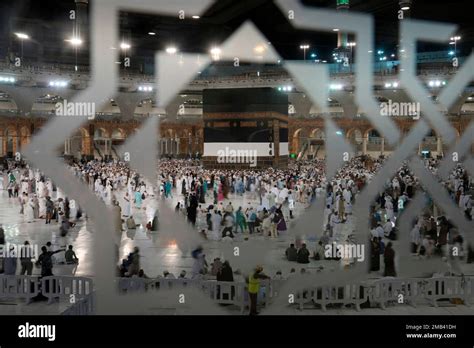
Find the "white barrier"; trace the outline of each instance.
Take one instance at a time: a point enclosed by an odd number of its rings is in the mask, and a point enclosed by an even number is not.
[[[141,278],[131,277],[133,278],[120,278],[118,282],[119,288],[119,290],[123,292],[127,292],[136,291],[143,292],[146,290],[146,286],[145,279]]]
[[[146,289],[155,290],[161,290],[159,289],[165,290],[178,289],[185,288],[189,286],[194,286],[197,284],[196,280],[179,278],[178,279],[158,278],[153,279],[144,279]]]
[[[379,304],[383,310],[389,302],[409,304],[415,306],[420,299],[427,299],[434,306],[438,306],[437,301],[444,299],[460,299],[468,306],[474,299],[474,277],[452,277],[413,279],[405,279],[387,278],[373,281],[363,286],[359,284],[353,284],[342,286],[321,286],[308,289],[297,294],[296,302],[302,310],[306,304],[319,305],[325,312],[328,304],[352,304],[359,311],[360,305],[368,300],[372,303]],[[0,298],[17,298],[24,299],[28,303],[41,292],[47,298],[50,304],[56,298],[76,301],[84,306],[92,306],[91,300],[81,301],[93,291],[91,279],[71,276],[57,276],[45,277],[40,280],[35,276],[10,276],[0,275]],[[238,306],[242,314],[249,302],[248,294],[245,283],[229,282],[218,282],[214,280],[186,279],[147,279],[135,277],[131,278],[118,278],[119,289],[124,292],[156,290],[163,289],[179,289],[190,287],[199,289],[209,296],[214,303],[221,304],[226,304]],[[262,280],[258,297],[258,304],[266,307],[279,292],[284,280]],[[86,309],[80,309],[84,312],[91,312]]]
[[[91,293],[70,306],[70,307],[63,312],[62,315],[93,315],[95,312],[95,293]]]
[[[464,304],[468,306],[474,301],[474,277],[465,277],[465,288],[467,289],[466,292],[464,300]]]
[[[30,276],[14,276],[0,275],[0,298],[16,298],[25,299],[27,303],[31,302],[33,297],[37,296],[39,293],[39,278]]]
[[[388,302],[393,301],[397,303],[407,303],[415,307],[417,302],[422,297],[422,289],[420,279],[404,279],[388,278],[374,281],[369,287],[369,299],[370,303],[378,303],[382,309],[385,309]]]
[[[218,281],[205,281],[209,285],[211,298],[214,303],[219,304],[223,304],[234,305],[240,307],[241,312],[243,313],[245,305],[244,300],[245,302],[244,294],[245,284],[241,283]]]
[[[438,300],[460,298],[467,306],[474,298],[474,277],[443,277],[443,278],[409,279],[386,278],[359,284],[350,284],[338,286],[332,286],[328,285],[309,288],[296,294],[296,301],[300,309],[304,309],[305,305],[311,304],[314,309],[318,304],[324,312],[328,306],[333,304],[353,305],[357,311],[361,310],[361,304],[368,302],[378,304],[383,310],[389,302],[408,304],[415,307],[421,298],[428,299],[435,307]],[[162,278],[147,280],[139,278],[124,278],[119,281],[122,291],[135,291],[167,289],[178,289],[192,286],[209,295],[213,302],[220,304],[230,304],[239,307],[242,314],[249,303],[249,298],[246,284],[233,282],[218,282],[213,280],[169,279]],[[284,280],[262,280],[258,297],[258,304],[266,307],[278,294]]]
[[[245,287],[245,283],[225,282],[220,282],[213,280],[174,279],[160,278],[153,279],[133,278],[120,278],[118,284],[121,292],[143,291],[150,290],[157,291],[161,290],[184,289],[192,287],[198,289],[209,296],[214,303],[221,304],[225,304],[234,305],[240,308],[243,313],[245,304],[244,291]]]
[[[298,293],[297,298],[300,310],[304,309],[304,305],[309,302],[314,305],[319,305],[323,311],[327,311],[327,305],[331,304],[354,305],[357,311],[361,311],[360,306],[361,304],[367,302],[368,295],[365,287],[360,284],[347,284],[349,285],[337,286],[325,285],[309,289]]]
[[[424,290],[424,297],[430,301],[434,307],[438,307],[437,301],[443,299],[462,299],[464,303],[469,304],[469,298],[473,297],[472,291],[473,291],[471,279],[470,278],[454,277],[444,277],[440,278],[431,278],[423,280]]]
[[[50,276],[41,278],[41,293],[48,298],[48,303],[52,303],[56,298],[76,301],[83,298],[88,295],[93,291],[92,280],[88,278],[69,276]]]

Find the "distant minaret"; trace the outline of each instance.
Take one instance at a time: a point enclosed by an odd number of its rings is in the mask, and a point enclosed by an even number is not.
[[[338,32],[337,43],[337,48],[344,48],[347,46],[348,40],[348,34],[340,31]],[[349,10],[349,0],[336,0],[336,7],[337,11],[346,12]]]
[[[88,26],[88,14],[87,10],[88,6],[88,0],[75,0],[76,8],[76,17],[74,29],[74,37],[81,38],[85,42],[87,38]]]
[[[399,0],[399,7],[398,18],[402,20],[406,19],[411,17],[412,4],[412,0]],[[402,35],[399,39],[399,44],[397,45],[398,53],[400,58],[405,57],[406,53]]]
[[[399,7],[402,12],[403,10],[403,18],[409,18],[411,13],[412,1],[413,0],[399,0]]]

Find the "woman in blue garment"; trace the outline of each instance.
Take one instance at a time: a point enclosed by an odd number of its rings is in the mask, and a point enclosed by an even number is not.
[[[142,194],[137,190],[135,193],[135,203],[137,208],[140,209],[141,209],[142,201]]]

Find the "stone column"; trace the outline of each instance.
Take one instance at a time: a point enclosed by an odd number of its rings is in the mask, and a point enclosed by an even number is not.
[[[384,155],[385,146],[385,142],[383,136],[381,139],[381,155]]]
[[[280,155],[279,150],[279,145],[280,141],[279,136],[279,125],[280,121],[276,119],[274,119],[273,122],[273,137],[274,143],[273,141],[274,147],[274,161],[275,167],[279,167],[278,166],[280,162],[279,159]]]
[[[440,156],[444,155],[443,154],[443,146],[441,137],[438,136],[437,139],[437,154]]]
[[[180,138],[177,138],[176,141],[176,145],[177,143],[176,148],[176,155],[179,155],[180,149]]]
[[[17,128],[15,143],[15,148],[14,153],[19,152],[20,152],[20,133]]]
[[[365,155],[367,154],[367,149],[368,137],[363,137],[362,148],[362,154]]]
[[[420,142],[418,148],[418,155],[420,155],[422,151],[422,142]]]
[[[68,147],[67,140],[65,140],[64,143],[64,155],[68,155]]]

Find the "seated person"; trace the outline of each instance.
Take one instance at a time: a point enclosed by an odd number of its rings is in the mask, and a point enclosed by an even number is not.
[[[226,232],[226,236],[221,239],[222,241],[230,243],[231,242],[233,242],[233,238],[231,237],[231,233],[232,232],[228,231]]]
[[[313,255],[313,259],[316,260],[321,260],[323,259],[325,254],[324,249],[323,243],[321,240],[318,242],[318,246],[315,251]]]
[[[168,279],[176,279],[176,277],[174,276],[175,275],[165,270],[163,273],[163,278]]]
[[[297,256],[297,260],[295,260],[299,263],[307,264],[310,263],[309,258],[310,254],[307,248],[305,243],[304,242],[299,250],[298,249]]]
[[[297,253],[298,253],[297,249],[296,249],[294,244],[290,244],[290,246],[286,249],[285,254],[288,261],[297,261]]]
[[[66,264],[78,264],[79,262],[79,260],[73,250],[73,246],[71,245],[70,245],[65,253],[65,258]]]
[[[130,229],[136,229],[136,224],[134,219],[133,216],[130,216],[126,221],[127,228]]]
[[[149,279],[151,278],[149,277],[145,274],[143,269],[140,269],[138,273],[138,277],[140,278]]]
[[[129,263],[127,259],[122,259],[122,263],[119,267],[119,271],[120,277],[125,277],[128,270]]]

